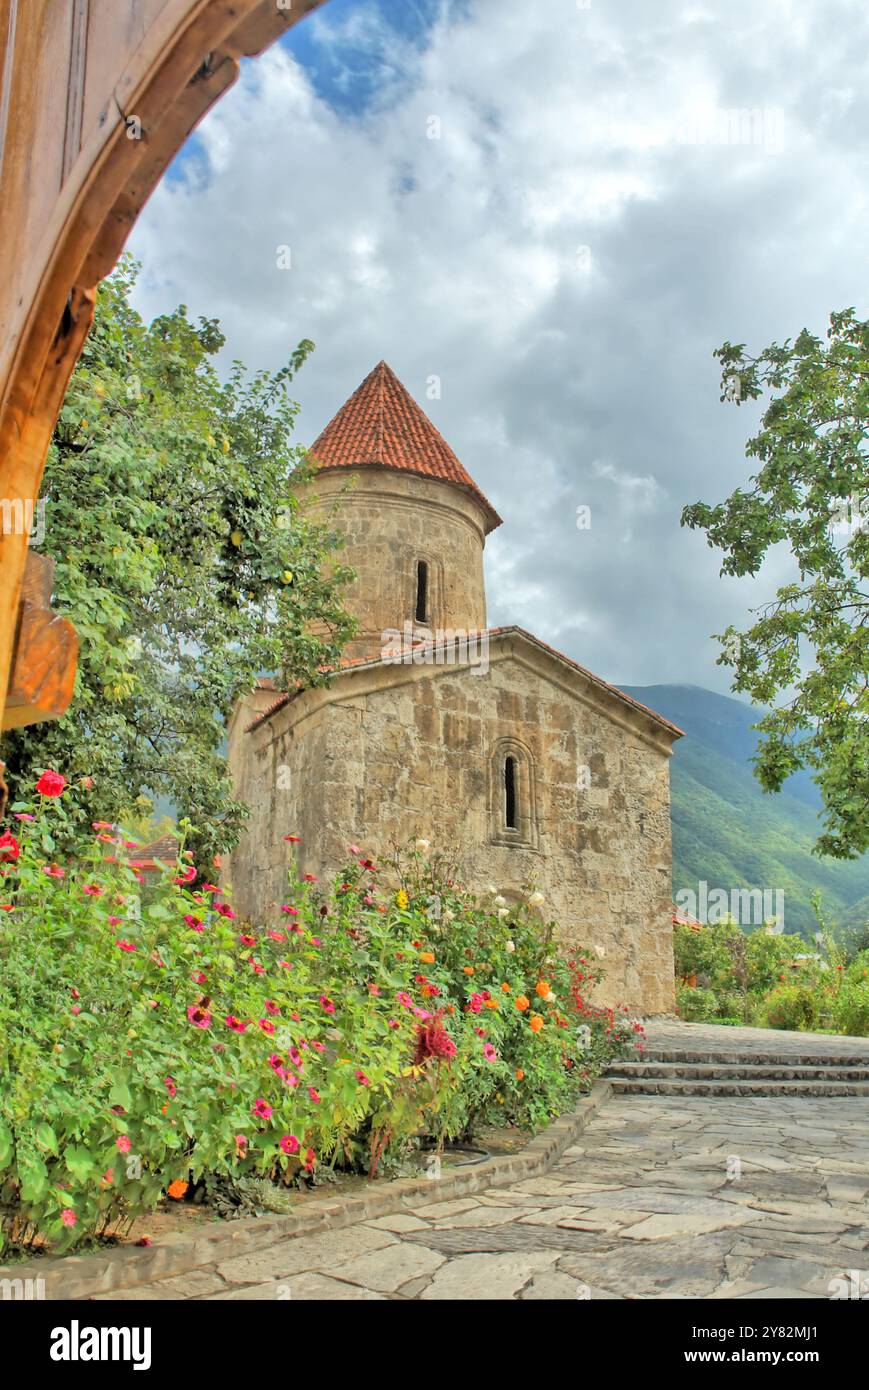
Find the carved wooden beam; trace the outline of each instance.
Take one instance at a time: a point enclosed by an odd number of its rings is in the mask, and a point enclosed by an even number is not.
[[[12,668],[2,726],[6,730],[61,717],[66,711],[73,695],[78,651],[77,635],[71,622],[51,609],[50,604],[55,564],[50,558],[28,551],[14,644]]]

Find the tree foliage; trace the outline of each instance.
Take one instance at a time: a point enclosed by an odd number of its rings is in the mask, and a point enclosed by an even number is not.
[[[138,267],[127,257],[99,289],[94,326],[73,377],[53,437],[44,480],[45,536],[43,551],[56,560],[54,606],[73,620],[81,640],[76,692],[67,717],[8,734],[2,748],[12,795],[43,766],[55,766],[71,778],[93,778],[90,807],[95,817],[114,819],[125,810],[141,812],[156,797],[168,797],[196,826],[201,850],[229,848],[238,837],[246,809],[233,796],[222,751],[226,716],[236,698],[264,671],[287,683],[322,684],[353,627],[340,599],[350,572],[340,561],[338,536],[327,526],[307,520],[292,490],[310,468],[303,450],[290,442],[298,407],[286,391],[314,344],[303,340],[280,371],[250,374],[236,361],[223,381],[213,361],[225,342],[216,320],[203,318],[194,326],[183,305],[147,326],[129,302]]]
[[[745,345],[726,342],[716,353],[722,365],[723,398],[740,403],[772,392],[757,434],[746,443],[746,454],[760,463],[749,490],[738,489],[716,506],[700,503],[684,508],[682,523],[706,531],[709,544],[723,550],[722,575],[756,575],[773,547],[788,546],[795,562],[796,578],[778,589],[774,599],[752,614],[753,624],[740,635],[732,625],[720,637],[724,647],[719,662],[734,668],[733,688],[772,710],[758,724],[762,737],[754,768],[764,789],[777,792],[791,773],[801,768],[811,769],[824,803],[824,828],[815,850],[841,858],[853,858],[869,848],[869,526],[869,464],[866,435],[869,422],[869,324],[851,309],[832,314],[825,341],[803,330],[794,341],[768,347],[756,358],[748,354]]]

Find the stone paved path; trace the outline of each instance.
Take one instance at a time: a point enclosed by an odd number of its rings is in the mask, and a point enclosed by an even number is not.
[[[409,1212],[318,1235],[294,1239],[187,1274],[114,1295],[132,1298],[277,1299],[596,1299],[830,1297],[830,1280],[860,1269],[869,1282],[869,1099],[719,1099],[628,1096],[607,1101],[574,1145],[546,1175],[461,1200],[425,1203]]]

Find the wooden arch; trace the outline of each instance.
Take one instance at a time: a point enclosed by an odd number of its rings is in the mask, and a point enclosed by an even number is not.
[[[68,623],[44,612],[46,575],[31,575],[21,604],[28,536],[19,519],[33,514],[50,439],[72,371],[91,324],[96,284],[114,267],[138,214],[171,160],[202,116],[238,77],[241,57],[254,57],[323,0],[0,0],[0,441],[0,718],[4,727],[59,715],[68,703],[75,660],[75,637]],[[51,661],[51,651],[66,652],[64,671]]]

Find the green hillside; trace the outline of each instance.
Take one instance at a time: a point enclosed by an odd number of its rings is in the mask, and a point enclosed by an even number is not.
[[[687,736],[675,745],[671,773],[674,862],[674,893],[683,888],[697,892],[702,879],[712,888],[784,890],[784,930],[810,932],[816,928],[809,898],[820,888],[826,914],[849,925],[864,921],[869,900],[869,854],[858,861],[843,862],[814,856],[810,850],[818,834],[820,799],[812,781],[805,773],[791,779],[779,795],[765,795],[753,775],[750,761],[758,737],[750,728],[759,717],[757,710],[741,702],[694,686],[621,687],[683,728]]]

